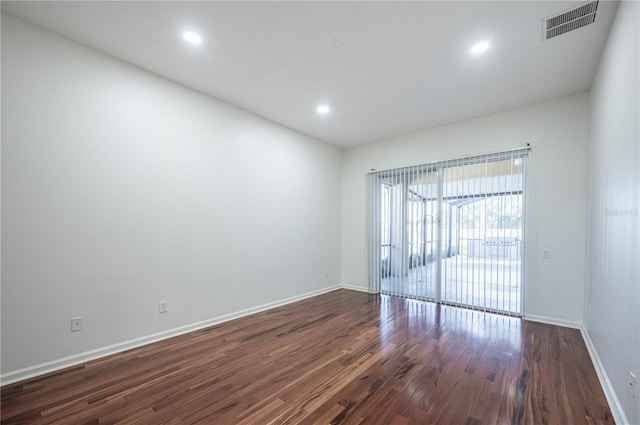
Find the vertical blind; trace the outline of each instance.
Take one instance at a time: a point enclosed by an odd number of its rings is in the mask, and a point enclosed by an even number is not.
[[[529,148],[380,171],[373,171],[367,174],[367,230],[369,289],[373,292],[427,300],[522,316],[523,304],[525,193],[525,168]]]

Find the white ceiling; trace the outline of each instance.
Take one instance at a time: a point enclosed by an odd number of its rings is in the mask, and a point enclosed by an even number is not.
[[[596,23],[544,42],[542,32],[543,19],[584,3],[571,1],[369,2],[91,2],[4,2],[1,10],[135,65],[332,144],[345,147],[486,114],[589,89],[618,3],[600,1]],[[180,34],[187,30],[199,33],[204,41],[199,47],[186,45]],[[486,39],[492,46],[483,56],[470,55],[471,45]],[[328,116],[319,116],[314,108],[324,101],[332,110]]]

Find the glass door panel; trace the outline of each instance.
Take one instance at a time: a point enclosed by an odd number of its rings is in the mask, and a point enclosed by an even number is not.
[[[524,156],[468,162],[448,162],[437,167],[396,170],[380,179],[380,292],[394,295],[431,300],[489,311],[505,312],[509,314],[522,315],[522,286],[523,267],[522,256],[524,209]]]

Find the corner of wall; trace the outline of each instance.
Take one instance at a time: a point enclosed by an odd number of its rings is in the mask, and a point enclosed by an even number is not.
[[[607,374],[603,364],[591,339],[588,330],[584,324],[579,328],[588,352],[594,366],[597,375],[604,392],[612,414],[616,424],[629,424],[612,384]]]

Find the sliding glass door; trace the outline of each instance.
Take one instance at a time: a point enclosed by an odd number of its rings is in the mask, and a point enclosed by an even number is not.
[[[523,310],[523,263],[525,183],[524,178],[526,151],[515,151],[505,153],[373,173],[369,174],[369,210],[369,233],[369,256],[371,289],[388,294],[430,300],[484,310],[521,315]]]

